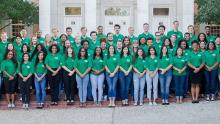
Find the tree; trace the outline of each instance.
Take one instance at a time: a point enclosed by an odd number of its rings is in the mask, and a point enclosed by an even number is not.
[[[220,0],[195,0],[196,4],[197,2],[198,8],[198,14],[194,17],[196,17],[195,19],[197,23],[202,24],[200,23],[215,24],[220,24],[220,9],[219,4],[220,6]]]
[[[29,2],[26,0],[0,0],[0,23],[5,20],[9,20],[9,19],[13,20],[13,22],[21,22],[26,25],[29,26],[33,24],[38,23],[39,19],[39,8],[36,4]],[[0,30],[4,29],[5,28],[11,24],[12,22],[9,22],[9,23],[1,27],[0,26]]]

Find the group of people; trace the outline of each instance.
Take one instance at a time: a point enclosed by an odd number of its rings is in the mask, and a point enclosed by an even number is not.
[[[149,32],[149,23],[143,23],[143,33],[136,36],[133,26],[128,28],[128,37],[120,33],[121,28],[119,24],[114,25],[114,33],[110,32],[106,34],[103,33],[103,26],[98,26],[96,31],[91,31],[88,37],[86,26],[81,28],[81,33],[73,37],[71,27],[66,27],[66,33],[59,35],[58,29],[52,28],[52,34],[47,34],[43,38],[40,30],[30,38],[26,36],[28,32],[24,29],[16,36],[9,41],[6,31],[1,33],[0,46],[0,58],[1,72],[0,81],[1,91],[5,92],[9,108],[15,108],[15,94],[20,92],[24,109],[29,108],[31,87],[36,90],[36,97],[39,109],[44,107],[47,87],[49,89],[51,98],[51,105],[57,105],[59,100],[59,93],[63,83],[65,94],[65,98],[68,105],[73,104],[77,90],[81,107],[86,106],[86,102],[89,94],[92,94],[94,105],[101,106],[105,94],[109,101],[109,107],[114,107],[116,98],[118,98],[122,101],[122,105],[129,105],[129,96],[132,96],[135,106],[144,104],[145,90],[149,105],[157,105],[158,96],[160,96],[163,105],[169,105],[169,99],[170,91],[175,93],[177,103],[182,103],[184,98],[191,93],[192,99],[192,103],[199,103],[199,98],[200,94],[205,94],[208,101],[214,101],[216,96],[220,90],[219,85],[220,72],[219,65],[220,56],[219,55],[220,37],[210,35],[210,27],[206,26],[206,33],[201,33],[196,37],[193,25],[188,25],[188,32],[184,33],[178,30],[179,25],[179,21],[174,21],[172,30],[165,34],[166,27],[163,25],[159,25],[158,30],[154,35]]]

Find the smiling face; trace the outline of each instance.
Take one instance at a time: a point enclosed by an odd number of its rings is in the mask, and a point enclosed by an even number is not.
[[[24,61],[28,61],[29,59],[29,58],[28,54],[24,54],[23,59]]]
[[[11,50],[9,53],[8,51],[7,58],[8,59],[12,59],[14,54],[13,53]]]

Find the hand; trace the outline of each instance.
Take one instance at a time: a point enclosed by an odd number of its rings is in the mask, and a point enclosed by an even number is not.
[[[23,82],[26,82],[27,81],[27,77],[23,77]]]
[[[178,73],[181,74],[182,72],[183,71],[178,69]]]
[[[208,67],[208,71],[211,72],[212,70],[212,68],[210,67]]]
[[[37,76],[37,80],[40,81],[43,79],[38,77]]]
[[[166,72],[166,70],[165,69],[161,69],[161,74],[165,74]]]
[[[201,70],[199,68],[195,68],[194,73],[197,73]]]
[[[55,76],[57,73],[57,71],[54,71],[52,75],[53,76]]]
[[[139,78],[142,78],[144,75],[144,73],[140,73],[139,76]]]
[[[73,72],[72,71],[67,75],[72,76],[73,74]]]
[[[110,77],[114,77],[115,74],[114,73],[110,73]]]
[[[10,75],[9,80],[13,80],[14,78],[15,77],[11,76]]]
[[[125,76],[128,76],[129,73],[127,72],[125,72]]]

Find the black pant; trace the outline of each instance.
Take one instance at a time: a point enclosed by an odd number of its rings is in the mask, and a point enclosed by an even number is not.
[[[4,77],[3,80],[5,88],[5,93],[8,94],[15,94],[16,84],[16,78],[15,76],[13,80],[9,80],[9,79]]]
[[[51,101],[54,102],[58,102],[59,98],[58,99],[59,95],[59,86],[61,78],[60,74],[60,70],[55,76],[52,76],[53,73],[48,70],[48,80],[50,87]],[[52,70],[56,70],[58,69],[54,69]]]
[[[63,73],[62,76],[63,74],[64,89],[66,96],[67,100],[74,100],[74,93],[75,91],[74,90],[75,81],[74,77],[75,79],[75,74],[71,76],[67,75],[70,73],[68,72],[64,70],[63,69]]]
[[[20,91],[20,92],[22,96],[22,103],[25,104],[29,104],[30,100],[30,87],[32,83],[30,82],[32,81],[31,77],[26,81],[24,82],[22,78],[20,76],[18,80],[19,81]]]

